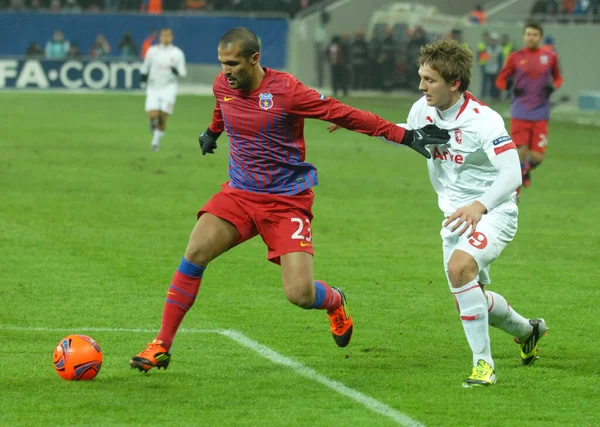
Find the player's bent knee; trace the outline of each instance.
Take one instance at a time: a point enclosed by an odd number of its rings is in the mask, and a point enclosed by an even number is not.
[[[286,298],[287,298],[289,302],[302,308],[308,309],[313,307],[315,297],[313,287],[314,289],[314,285],[310,282],[309,286],[299,284],[294,286],[284,286]]]
[[[451,260],[448,266],[448,277],[452,285],[452,287],[457,288],[462,286],[474,279],[477,275],[477,270],[476,263],[473,267],[473,263],[467,262],[463,262],[459,261],[453,262]]]
[[[530,154],[531,161],[537,165],[538,165],[544,160],[545,154],[546,153],[541,153],[532,151]]]
[[[212,259],[211,254],[203,247],[190,242],[187,247],[185,253],[185,258],[189,261],[197,265],[201,266],[206,267]]]

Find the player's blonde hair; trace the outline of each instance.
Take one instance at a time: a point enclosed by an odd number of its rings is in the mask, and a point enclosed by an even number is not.
[[[451,39],[440,39],[429,45],[422,46],[420,50],[419,65],[426,64],[438,73],[447,83],[452,84],[457,81],[461,81],[458,90],[461,92],[467,91],[470,83],[471,75],[471,69],[473,65],[473,52],[467,47]]]

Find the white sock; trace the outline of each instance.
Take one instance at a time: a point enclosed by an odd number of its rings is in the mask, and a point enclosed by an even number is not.
[[[160,141],[162,138],[165,132],[157,129],[156,128],[153,132],[152,146],[158,146],[160,145]]]
[[[528,320],[512,309],[504,297],[492,291],[486,291],[486,295],[488,308],[489,324],[502,330],[522,341],[529,337],[533,329]]]
[[[477,281],[478,280],[474,280],[459,288],[451,288],[460,308],[460,316],[467,339],[473,353],[473,366],[476,366],[478,360],[482,359],[486,362],[493,368],[494,364],[491,354],[488,320],[488,313],[486,299]]]

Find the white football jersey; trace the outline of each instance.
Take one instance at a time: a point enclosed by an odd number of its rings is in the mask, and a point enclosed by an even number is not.
[[[467,91],[464,95],[464,102],[457,111],[444,121],[436,108],[428,106],[424,97],[417,101],[410,110],[407,125],[408,129],[417,129],[433,123],[440,128],[449,129],[450,139],[449,144],[428,147],[432,157],[427,161],[431,183],[438,196],[438,205],[447,217],[459,208],[469,205],[484,194],[498,176],[497,170],[491,162],[494,157],[508,150],[516,148],[506,129],[502,116],[477,100]],[[516,208],[516,191],[500,204],[511,203]]]
[[[147,90],[177,89],[177,76],[172,72],[171,67],[176,67],[180,77],[185,77],[187,73],[185,61],[185,56],[181,49],[173,45],[165,46],[161,44],[150,47],[147,52],[141,70],[141,74],[148,74]]]

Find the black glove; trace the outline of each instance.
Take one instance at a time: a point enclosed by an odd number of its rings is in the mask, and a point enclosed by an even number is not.
[[[179,73],[176,67],[172,66],[170,67],[172,72],[177,76],[179,76]]]
[[[515,97],[519,97],[524,95],[525,93],[525,89],[523,88],[519,88],[515,87],[513,90],[513,94]]]
[[[542,90],[545,97],[545,98],[549,98],[550,96],[554,91],[555,90],[553,86],[551,85],[546,85]]]
[[[140,82],[142,83],[146,83],[148,79],[148,74],[140,74]]]
[[[199,144],[203,155],[210,154],[214,154],[214,150],[218,147],[216,141],[221,133],[216,133],[211,131],[208,127],[199,137]]]
[[[431,155],[425,146],[431,144],[438,145],[448,143],[450,139],[450,136],[447,130],[438,128],[436,125],[430,124],[422,128],[414,130],[406,130],[405,136],[403,137],[402,144],[406,145],[418,152],[430,160]]]

